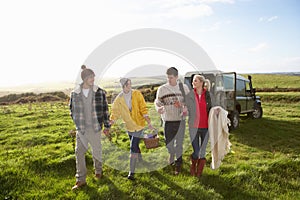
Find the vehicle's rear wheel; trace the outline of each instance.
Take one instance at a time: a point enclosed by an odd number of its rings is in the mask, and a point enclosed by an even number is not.
[[[252,117],[256,119],[261,118],[262,118],[263,112],[263,110],[261,106],[260,105],[256,105],[253,112],[252,113]]]
[[[229,128],[231,130],[233,130],[239,127],[239,113],[238,111],[234,111],[230,114],[230,118],[231,124]]]

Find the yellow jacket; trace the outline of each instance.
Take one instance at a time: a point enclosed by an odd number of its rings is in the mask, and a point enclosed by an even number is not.
[[[139,131],[145,127],[145,120],[144,116],[148,114],[148,110],[146,106],[146,103],[143,96],[140,91],[136,90],[132,90],[132,108],[131,112],[126,104],[125,99],[123,95],[123,93],[121,93],[117,96],[112,105],[110,119],[112,120],[116,120],[120,118],[125,122],[127,130],[131,132]]]

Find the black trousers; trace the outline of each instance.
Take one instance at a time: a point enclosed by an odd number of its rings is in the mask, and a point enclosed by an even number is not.
[[[180,165],[182,164],[183,144],[185,129],[185,120],[180,120],[182,121],[166,121],[164,124],[164,134],[166,146],[168,151],[170,155],[175,155],[176,157],[176,161],[174,162],[178,165]]]

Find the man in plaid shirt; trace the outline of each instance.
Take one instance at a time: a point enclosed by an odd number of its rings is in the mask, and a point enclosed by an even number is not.
[[[102,159],[101,136],[101,131],[104,124],[104,134],[109,135],[109,130],[110,126],[109,121],[109,117],[108,104],[106,98],[106,92],[94,84],[94,79],[95,75],[93,71],[87,68],[83,64],[82,69],[81,76],[83,83],[81,84],[71,92],[70,105],[70,113],[76,127],[76,145],[75,149],[76,163],[76,184],[72,189],[74,190],[86,185],[86,176],[87,172],[85,160],[85,154],[88,149],[88,144],[90,144],[92,151],[93,158],[96,178],[101,178],[102,174]]]

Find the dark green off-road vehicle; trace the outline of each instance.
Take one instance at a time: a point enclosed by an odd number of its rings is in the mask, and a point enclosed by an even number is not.
[[[192,84],[193,76],[197,74],[203,75],[205,78],[210,80],[211,85],[210,90],[213,106],[220,106],[228,111],[228,117],[231,122],[230,127],[229,125],[230,130],[236,129],[239,125],[240,114],[245,114],[253,118],[257,119],[262,117],[263,113],[260,97],[255,95],[256,91],[252,86],[252,81],[251,76],[248,76],[248,79],[247,79],[240,75],[238,75],[234,72],[226,73],[219,71],[211,71],[209,72],[187,72],[184,78],[184,83],[192,89]]]

